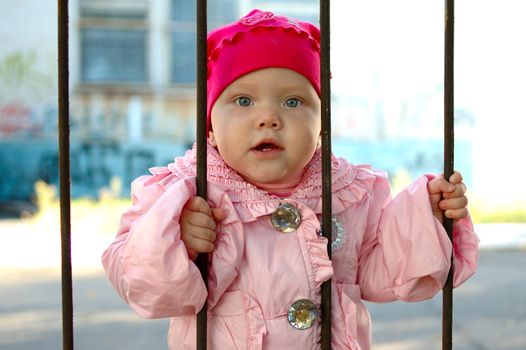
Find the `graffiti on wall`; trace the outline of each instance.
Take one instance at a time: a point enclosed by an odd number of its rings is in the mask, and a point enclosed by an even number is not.
[[[56,105],[47,103],[30,105],[17,100],[4,103],[0,103],[0,138],[13,138],[18,137],[23,138],[30,137],[35,138],[55,135],[57,128],[57,119],[58,111]]]
[[[0,139],[17,138],[36,138],[54,135],[57,127],[56,84],[56,64],[47,64],[52,62],[52,57],[45,58],[31,50],[29,51],[16,51],[9,54],[0,59]]]

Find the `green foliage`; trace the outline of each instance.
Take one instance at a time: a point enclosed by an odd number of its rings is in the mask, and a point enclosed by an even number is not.
[[[510,203],[488,206],[476,201],[472,204],[469,204],[470,215],[475,223],[526,223],[526,203]]]
[[[112,179],[110,188],[101,189],[99,199],[95,200],[90,198],[80,198],[71,200],[71,215],[72,233],[78,233],[87,232],[114,235],[118,226],[121,214],[130,206],[130,201],[120,197],[121,186],[119,179]],[[55,187],[42,181],[38,181],[35,185],[35,199],[38,209],[37,214],[31,219],[44,226],[49,226],[53,223],[57,223],[60,219],[60,204]]]
[[[35,203],[37,206],[39,214],[51,210],[57,203],[57,192],[55,186],[47,184],[47,183],[39,179],[34,185],[35,195]]]
[[[10,87],[51,87],[55,86],[56,72],[55,65],[46,67],[44,72],[37,64],[39,60],[45,59],[45,57],[39,57],[35,51],[31,50],[26,52],[18,51],[9,54],[0,61],[0,84]]]

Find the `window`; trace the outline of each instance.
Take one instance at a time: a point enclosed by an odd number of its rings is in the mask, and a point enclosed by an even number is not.
[[[195,29],[196,13],[196,0],[171,0],[171,9],[170,13],[171,25],[171,81],[177,84],[194,83],[196,75],[196,33]],[[237,9],[239,0],[216,0],[214,1],[208,1],[208,28],[209,30],[220,25],[228,23],[236,20],[239,14],[231,9]]]
[[[144,30],[130,30],[99,28],[87,28],[82,30],[81,37],[81,60],[82,64],[81,71],[81,80],[87,82],[137,81],[146,81],[146,75],[145,48],[146,42],[146,34]]]
[[[195,31],[189,31],[185,32],[181,31],[172,34],[171,40],[172,48],[172,71],[171,69],[172,77],[172,81],[176,83],[194,83],[196,76],[196,35]]]
[[[81,62],[80,77],[81,81],[91,83],[145,82],[148,78],[146,57],[147,53],[146,5],[142,0],[128,1],[98,2],[92,1],[81,1],[80,12],[80,56]]]

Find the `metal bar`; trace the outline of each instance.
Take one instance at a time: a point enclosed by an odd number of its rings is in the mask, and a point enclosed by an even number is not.
[[[330,78],[330,0],[320,0],[320,29],[321,33],[320,48],[321,84],[321,122],[322,128],[321,132],[322,146],[322,220],[323,236],[328,239],[327,247],[329,258],[331,258],[332,235],[331,168],[331,101]],[[331,279],[322,284],[321,291],[322,302],[321,309],[321,350],[331,350]]]
[[[197,55],[197,76],[196,80],[197,92],[197,125],[196,136],[197,158],[197,176],[196,181],[197,195],[207,200],[207,98],[207,0],[197,0],[196,29]],[[207,350],[207,301],[197,315],[196,344],[198,350]],[[196,261],[201,273],[202,278],[206,286],[208,279],[208,254],[200,253]]]
[[[454,0],[446,0],[445,7],[445,39],[444,62],[444,177],[448,180],[454,170]],[[451,267],[443,291],[443,306],[442,329],[442,350],[452,350],[453,299],[453,255],[451,258]],[[444,227],[452,243],[453,242],[452,231],[452,220],[444,217]]]
[[[68,30],[68,24],[69,20],[68,11],[68,0],[58,0],[58,120],[60,192],[61,247],[62,316],[63,344],[63,350],[71,350],[74,348],[73,333],[73,308],[72,285],[71,248],[70,183],[70,166],[69,101],[69,56],[68,47],[69,43]]]

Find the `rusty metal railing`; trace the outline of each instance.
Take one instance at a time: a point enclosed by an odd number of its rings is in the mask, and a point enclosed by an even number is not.
[[[322,214],[321,223],[323,236],[328,239],[327,248],[329,258],[331,258],[332,248],[332,197],[331,164],[331,100],[330,77],[330,0],[320,0],[320,39],[321,92],[321,128],[322,150]],[[322,284],[321,289],[322,304],[321,305],[321,350],[331,350],[331,279]]]
[[[445,27],[444,50],[444,177],[448,180],[454,170],[454,0],[446,0],[445,5]],[[453,300],[453,255],[451,258],[451,267],[443,290],[442,341],[442,350],[452,350]],[[444,227],[452,243],[453,241],[453,224],[452,220],[444,216]]]
[[[59,146],[60,202],[61,238],[61,266],[62,308],[63,350],[72,350],[74,346],[73,333],[73,302],[72,281],[71,248],[70,183],[70,173],[69,98],[69,54],[68,47],[69,43],[68,26],[69,20],[67,0],[58,0],[58,7],[58,112]]]
[[[197,90],[197,121],[196,140],[197,154],[196,185],[197,195],[207,200],[207,98],[207,0],[197,0],[196,32],[197,50],[197,78],[196,82]],[[197,350],[207,350],[207,300],[197,315],[196,332],[196,346]],[[202,253],[198,255],[196,262],[206,286],[208,279],[208,254]]]

